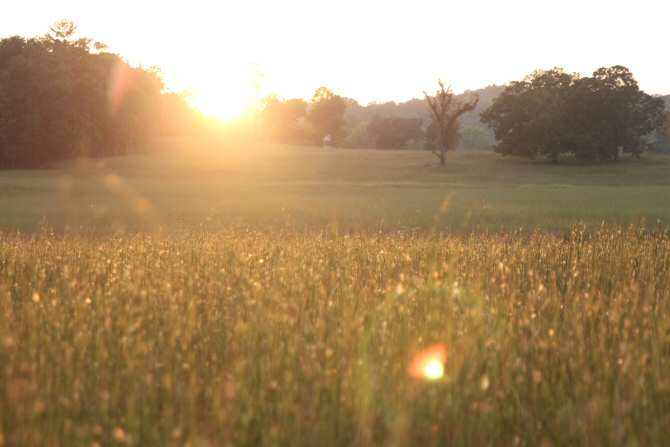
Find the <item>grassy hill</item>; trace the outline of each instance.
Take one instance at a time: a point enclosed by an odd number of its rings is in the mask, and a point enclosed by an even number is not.
[[[329,224],[342,230],[374,228],[404,228],[470,230],[542,226],[546,228],[563,229],[578,221],[590,223],[610,222],[670,221],[667,198],[670,194],[670,158],[649,155],[640,161],[628,160],[601,166],[554,166],[548,163],[505,158],[482,151],[463,151],[450,154],[446,170],[439,169],[432,154],[422,151],[330,150],[308,147],[265,146],[243,147],[213,147],[193,141],[163,143],[162,152],[138,156],[69,163],[47,170],[0,172],[0,230],[33,230],[43,225],[56,228],[108,229],[173,227],[194,225],[217,226],[232,224],[246,226],[321,227]]]

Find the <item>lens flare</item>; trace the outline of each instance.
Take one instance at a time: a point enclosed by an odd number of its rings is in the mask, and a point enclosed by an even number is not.
[[[136,81],[137,76],[134,70],[129,67],[120,61],[115,64],[115,65],[110,76],[108,87],[108,97],[110,113],[113,115],[118,112],[128,92]]]
[[[423,350],[414,357],[408,369],[408,373],[411,377],[416,378],[425,379],[433,381],[443,378],[445,373],[445,367],[447,360],[447,344],[435,344]]]

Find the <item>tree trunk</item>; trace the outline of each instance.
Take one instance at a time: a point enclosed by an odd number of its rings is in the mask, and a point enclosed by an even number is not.
[[[440,164],[441,168],[446,166],[446,155],[448,151],[448,147],[447,143],[442,143],[440,146],[440,150],[439,154]]]

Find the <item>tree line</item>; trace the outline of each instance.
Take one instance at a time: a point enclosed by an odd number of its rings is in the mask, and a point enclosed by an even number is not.
[[[434,151],[443,165],[446,153],[460,146],[482,148],[491,147],[501,154],[534,158],[544,157],[555,162],[566,155],[582,162],[594,162],[618,159],[623,152],[637,156],[646,149],[670,151],[670,113],[665,109],[670,98],[655,97],[642,91],[630,70],[622,66],[600,68],[590,76],[569,73],[559,68],[535,71],[520,81],[513,82],[505,87],[492,86],[460,95],[454,95],[450,88],[440,83],[436,94],[402,103],[371,104],[364,107],[351,99],[339,96],[325,88],[318,89],[310,103],[299,99],[281,100],[276,97],[269,98],[261,112],[269,137],[278,142],[300,144],[319,144],[324,134],[332,135],[339,145],[347,147],[368,147],[384,149],[428,149]],[[446,123],[434,106],[441,102],[453,123]]]
[[[424,99],[414,99],[404,102],[371,103],[365,106],[350,98],[338,95],[325,87],[320,87],[309,102],[299,98],[283,99],[273,95],[264,99],[260,112],[263,136],[273,141],[290,144],[320,144],[325,135],[330,135],[338,147],[389,149],[433,149],[437,147],[437,128]],[[484,89],[453,95],[454,101],[467,101],[477,97],[481,99],[475,108],[460,116],[459,123],[450,137],[452,147],[489,148],[494,144],[493,134],[479,119],[479,114],[502,91],[504,87],[492,86]]]
[[[364,106],[325,87],[318,88],[309,102],[299,98],[283,100],[275,96],[267,97],[254,113],[259,124],[252,131],[271,141],[293,144],[321,144],[325,136],[337,146],[388,149],[425,149],[433,151],[444,165],[446,153],[460,146],[475,148],[493,147],[500,154],[530,157],[544,157],[556,161],[567,154],[581,161],[616,160],[623,151],[636,155],[647,148],[670,151],[670,114],[665,110],[670,97],[658,98],[641,91],[632,73],[623,65],[599,69],[590,76],[568,73],[559,68],[536,72],[506,86],[492,86],[458,95],[440,82],[436,93],[401,103],[374,103]],[[55,161],[83,156],[97,157],[135,153],[151,147],[150,141],[159,136],[198,134],[211,130],[198,112],[191,108],[184,96],[167,90],[158,69],[131,66],[119,56],[108,52],[105,45],[87,38],[75,38],[76,28],[69,20],[54,25],[45,36],[28,39],[16,36],[0,40],[0,168],[41,166]]]
[[[106,51],[105,45],[87,38],[75,38],[76,28],[72,22],[62,21],[52,26],[45,36],[35,38],[11,37],[0,40],[0,167],[29,167],[81,156],[108,156],[132,153],[147,149],[147,141],[156,136],[187,132],[197,118],[183,96],[166,91],[159,70],[132,67],[119,56]]]

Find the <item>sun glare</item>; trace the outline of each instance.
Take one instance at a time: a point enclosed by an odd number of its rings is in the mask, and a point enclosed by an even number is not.
[[[191,96],[190,101],[195,107],[205,114],[225,121],[235,119],[254,106],[254,98],[241,91],[222,91],[215,88],[208,90],[204,89],[195,93]]]

